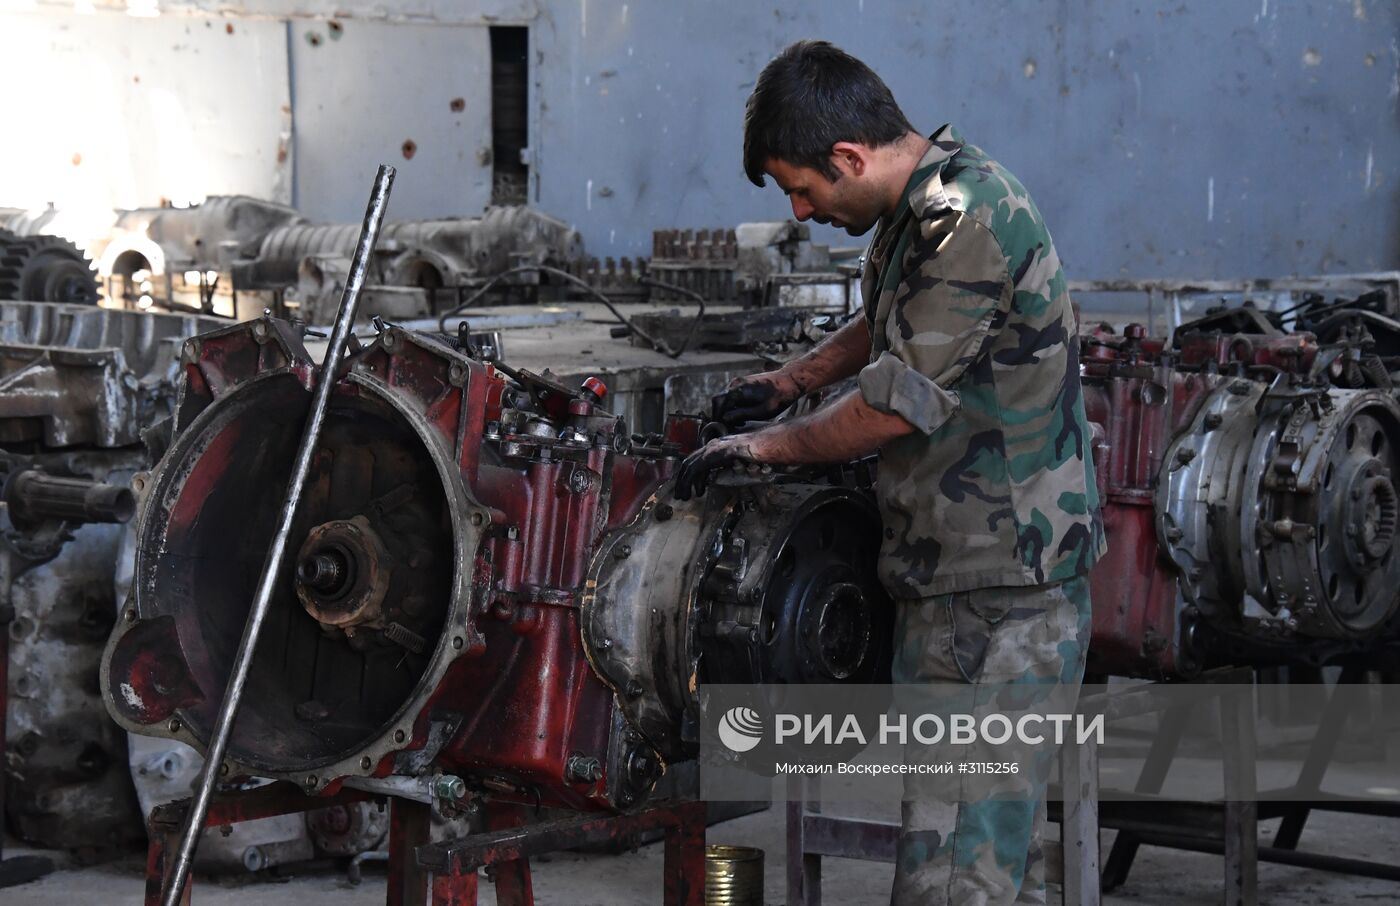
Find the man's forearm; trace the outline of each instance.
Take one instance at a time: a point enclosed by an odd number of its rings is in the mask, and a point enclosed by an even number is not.
[[[866,318],[857,316],[805,355],[786,364],[779,371],[794,380],[801,392],[807,393],[856,374],[868,363],[870,354],[870,339]]]
[[[871,407],[858,392],[853,392],[798,419],[778,423],[748,435],[739,435],[749,447],[751,457],[756,461],[781,464],[844,462],[868,455],[890,441],[912,432],[914,428],[900,416],[881,412]]]

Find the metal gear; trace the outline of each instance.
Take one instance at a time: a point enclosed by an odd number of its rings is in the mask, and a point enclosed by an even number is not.
[[[98,300],[98,285],[94,269],[80,250],[70,242],[57,236],[41,235],[21,237],[5,232],[0,238],[0,299],[95,305]]]

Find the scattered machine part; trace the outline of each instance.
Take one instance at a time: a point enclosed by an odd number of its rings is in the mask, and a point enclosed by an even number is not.
[[[171,207],[142,208],[124,211],[118,216],[113,239],[104,249],[103,260],[114,262],[130,250],[141,251],[127,237],[144,236],[160,248],[160,259],[150,263],[161,265],[161,271],[194,268],[228,269],[234,262],[253,256],[268,233],[278,228],[306,221],[293,207],[245,195],[215,196],[209,197],[199,204],[181,208]]]
[[[255,255],[263,237],[276,227],[305,222],[294,208],[247,196],[211,196],[200,204],[181,208],[166,207],[142,208],[120,212],[99,258],[98,270],[107,287],[109,298],[127,308],[145,308],[157,303],[167,309],[190,308],[213,314],[215,293],[229,297],[224,314],[234,314],[231,281],[220,279],[236,262]]]
[[[833,265],[835,253],[826,246],[811,243],[809,226],[793,221],[744,223],[733,229],[666,229],[654,231],[652,258],[581,258],[569,265],[570,271],[613,298],[661,301],[699,296],[714,304],[779,305],[780,288],[794,286],[814,288],[804,296],[799,293],[791,304],[850,308],[852,275]]]
[[[558,279],[582,291],[589,302],[596,302],[604,306],[620,325],[612,329],[615,338],[637,335],[649,346],[673,359],[679,358],[690,345],[705,314],[706,301],[700,294],[685,290],[678,290],[695,301],[697,308],[696,312],[688,321],[688,328],[678,332],[674,344],[651,334],[634,319],[629,319],[617,308],[612,299],[579,277],[563,269],[541,264],[530,264],[512,268],[488,280],[453,308],[438,317],[438,327],[441,332],[448,333],[448,321],[465,311],[503,281],[520,273],[533,273]],[[459,333],[463,322],[459,322],[458,329]],[[641,283],[651,282],[644,278]]]
[[[111,297],[131,308],[153,306],[251,318],[267,307],[279,312],[285,299],[301,319],[322,324],[334,316],[359,224],[312,224],[293,208],[245,196],[212,196],[201,204],[185,208],[147,208],[122,212],[101,252],[98,269]],[[566,263],[583,255],[579,234],[560,221],[527,207],[489,207],[480,217],[387,223],[370,272],[364,310],[395,319],[427,316],[460,298],[459,291],[521,263]],[[516,280],[516,293],[533,302],[536,285],[531,279]]]
[[[44,847],[71,850],[81,859],[100,858],[145,838],[144,816],[157,805],[187,795],[200,762],[197,753],[183,745],[127,735],[109,719],[95,685],[103,647],[129,588],[130,530],[108,520],[130,506],[131,487],[140,490],[162,441],[148,428],[173,414],[183,344],[192,334],[222,326],[218,319],[35,303],[0,303],[0,461],[6,473],[3,548],[17,565],[4,579],[15,614],[6,634],[10,646],[7,721],[10,825],[22,840]],[[300,817],[238,826],[230,837],[214,832],[201,852],[201,868],[244,871],[244,851],[256,847],[265,865],[315,854]]]
[[[789,275],[832,272],[828,247],[811,243],[809,226],[793,221],[742,223],[734,229],[658,230],[653,235],[653,254],[647,266],[648,275],[656,280],[699,293],[713,300],[756,304],[765,300],[773,281]],[[663,292],[653,294],[665,299]]]
[[[50,449],[93,446],[105,449],[140,446],[142,431],[173,411],[179,354],[184,338],[222,323],[214,319],[165,315],[157,317],[97,307],[0,302],[0,446],[37,444]]]
[[[0,563],[7,599],[0,617],[0,657],[5,657],[9,675],[6,692],[6,812],[15,831],[24,840],[71,849],[81,858],[97,856],[143,837],[125,761],[125,735],[103,715],[100,700],[90,692],[100,650],[97,646],[116,620],[112,573],[122,522],[130,518],[135,504],[125,482],[141,458],[131,451],[89,451],[24,455],[0,452],[0,474],[6,506],[0,509]]]
[[[180,345],[187,336],[220,323],[215,320],[40,303],[0,302],[0,458],[7,466],[4,549],[24,563],[4,577],[15,619],[8,626],[11,671],[7,712],[9,819],[24,840],[92,857],[145,836],[128,772],[125,734],[108,720],[94,684],[103,645],[119,610],[114,582],[124,531],[110,520],[130,504],[127,482],[151,461],[141,430],[173,412]]]
[[[42,209],[35,209],[0,207],[0,230],[22,237],[44,234],[59,234],[59,230],[55,228],[55,223],[60,220],[60,211],[51,204]]]
[[[805,321],[814,315],[813,310],[783,307],[770,307],[701,315],[697,324],[695,314],[675,312],[646,312],[633,315],[630,320],[632,325],[668,347],[678,346],[693,333],[692,343],[699,348],[731,350],[744,350],[763,345],[795,341],[802,338],[802,327]],[[630,335],[640,343],[651,345],[635,329]]]
[[[371,269],[364,311],[400,319],[428,316],[446,306],[459,303],[464,293],[484,280],[526,264],[562,265],[582,255],[582,242],[577,232],[558,220],[527,207],[495,207],[476,218],[386,223]],[[297,304],[297,316],[310,323],[328,323],[335,313],[358,227],[350,224],[316,225],[296,222],[269,231],[254,257],[236,263],[231,277],[239,292],[259,290],[287,293],[287,299]],[[511,283],[523,298],[533,302],[539,274],[523,274]]]

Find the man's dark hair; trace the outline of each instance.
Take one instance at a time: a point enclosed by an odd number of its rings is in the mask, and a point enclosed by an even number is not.
[[[764,164],[773,157],[794,165],[814,168],[829,180],[835,181],[840,174],[831,161],[831,149],[836,142],[856,142],[873,147],[888,145],[913,130],[885,83],[864,63],[825,41],[804,40],[791,44],[765,66],[746,105],[744,139],[744,165],[747,177],[757,186],[764,186]]]

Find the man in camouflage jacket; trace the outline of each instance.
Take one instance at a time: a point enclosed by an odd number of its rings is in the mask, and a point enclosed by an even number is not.
[[[1014,176],[946,125],[927,139],[913,130],[882,81],[866,65],[824,42],[798,42],[768,63],[749,99],[745,125],[745,167],[758,186],[770,175],[789,196],[796,219],[830,223],[858,236],[879,225],[863,270],[864,313],[807,355],[773,371],[741,379],[715,401],[715,416],[733,426],[775,415],[808,391],[856,375],[860,389],[804,417],[716,440],[689,457],[677,474],[677,497],[703,492],[710,472],[739,460],[774,463],[845,461],[879,450],[877,493],[884,527],[879,576],[896,602],[893,676],[896,683],[1045,683],[1078,692],[1091,622],[1087,572],[1105,548],[1078,371],[1076,323],[1053,242],[1030,196]],[[892,901],[896,904],[1044,903],[1044,875],[1039,843],[1044,817],[1043,797],[943,802],[907,785]]]

